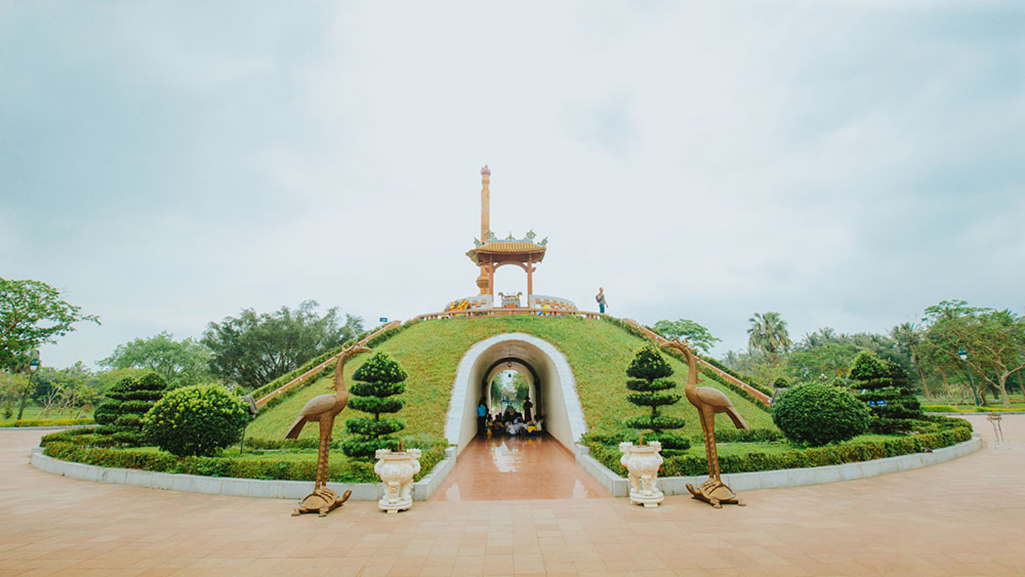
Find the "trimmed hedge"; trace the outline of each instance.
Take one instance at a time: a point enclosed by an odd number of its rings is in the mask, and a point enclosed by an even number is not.
[[[808,444],[814,446],[849,440],[867,431],[870,417],[868,408],[847,390],[827,384],[817,383],[810,383],[788,388],[778,398],[772,409],[773,420],[776,425],[791,442]]]
[[[168,393],[154,405],[144,418],[143,434],[146,440],[177,456],[213,456],[218,451],[237,442],[241,438],[243,428],[250,418],[250,414],[242,401],[220,385],[197,385],[179,388]]]
[[[771,453],[757,452],[742,454],[718,455],[722,473],[738,473],[824,466],[866,461],[923,452],[950,446],[970,440],[972,433],[972,425],[962,419],[928,415],[918,422],[920,433],[878,441],[868,440],[855,440],[816,448],[796,449]],[[704,455],[687,455],[666,457],[660,476],[705,476],[708,470],[707,461]],[[618,441],[614,444],[598,441],[612,441],[595,435],[585,435],[582,442],[591,449],[591,455],[610,470],[625,478],[626,473],[620,464],[621,454],[618,449]]]
[[[294,460],[295,453],[269,453],[261,455],[260,459],[243,459],[227,453],[216,457],[176,457],[166,452],[141,449],[109,448],[90,446],[98,435],[76,434],[79,428],[45,436],[41,441],[45,454],[56,459],[105,467],[144,470],[155,472],[255,479],[313,481],[316,473],[317,453],[313,451],[298,453],[309,458],[300,461]],[[333,455],[328,467],[328,480],[332,482],[377,483],[381,479],[373,472],[374,462],[348,460],[339,455]],[[413,478],[418,480],[430,472],[444,457],[444,443],[421,448],[421,472]],[[286,455],[294,458],[284,460]]]

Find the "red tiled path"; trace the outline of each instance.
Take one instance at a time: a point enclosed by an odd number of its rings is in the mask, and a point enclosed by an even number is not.
[[[658,510],[631,506],[625,499],[417,502],[409,512],[386,516],[371,502],[349,503],[326,518],[288,516],[294,504],[289,501],[189,494],[78,481],[38,471],[27,465],[27,454],[42,432],[0,430],[0,575],[43,574],[88,575],[437,575],[524,574],[603,575],[1024,575],[1025,549],[1020,541],[1025,514],[1025,416],[1008,416],[1003,423],[1008,445],[987,448],[956,461],[912,471],[844,483],[743,492],[747,507],[716,510],[686,497],[668,497]],[[984,419],[971,418],[985,439],[992,440],[992,429]]]
[[[610,493],[576,463],[572,454],[555,440],[547,435],[542,437],[478,437],[458,456],[456,466],[436,492],[432,495],[432,499],[446,501],[475,500],[557,499],[579,499],[597,497],[611,497]]]

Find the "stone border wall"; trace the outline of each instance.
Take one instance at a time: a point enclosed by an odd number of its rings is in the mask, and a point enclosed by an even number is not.
[[[164,473],[130,469],[109,468],[55,459],[44,454],[40,446],[32,450],[30,459],[31,465],[43,471],[81,480],[177,491],[238,496],[300,500],[308,495],[313,489],[313,481],[263,480]],[[419,501],[427,500],[440,485],[444,478],[454,469],[456,458],[454,446],[445,450],[446,457],[437,464],[432,471],[414,484],[413,499]],[[347,490],[352,490],[351,500],[366,501],[378,501],[383,495],[383,483],[327,483],[328,487],[340,494]]]
[[[936,449],[929,453],[918,453],[868,461],[829,466],[744,473],[722,474],[723,482],[736,491],[744,491],[818,484],[859,479],[908,470],[946,462],[978,451],[982,445],[981,438],[976,434],[968,441],[948,447]],[[590,455],[590,449],[582,445],[576,445],[576,461],[615,497],[628,497],[628,480],[616,475]],[[657,486],[667,495],[690,495],[685,486],[688,482],[697,487],[707,477],[659,477]]]

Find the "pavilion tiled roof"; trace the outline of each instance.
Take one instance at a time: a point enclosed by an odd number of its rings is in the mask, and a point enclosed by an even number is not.
[[[477,247],[465,253],[475,264],[481,264],[479,256],[486,255],[511,255],[518,254],[539,256],[534,262],[540,262],[543,258],[546,248],[544,245],[535,243],[530,240],[524,239],[493,239],[488,242]]]

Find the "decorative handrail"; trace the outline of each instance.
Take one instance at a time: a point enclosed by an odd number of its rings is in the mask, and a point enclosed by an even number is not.
[[[742,388],[765,405],[770,405],[771,401],[770,397],[710,363],[695,355],[698,363],[716,372],[718,376]],[[665,338],[637,322],[631,319],[624,318],[623,321],[638,329],[660,345],[669,342]]]
[[[310,377],[318,373],[328,366],[334,363],[341,355],[342,351],[319,364],[292,380],[278,388],[256,401],[257,408],[261,407],[265,404],[272,398],[280,394]],[[395,320],[383,326],[357,343],[358,345],[363,346],[372,338],[385,331],[402,325],[401,321]]]
[[[503,308],[471,309],[422,314],[414,317],[415,321],[431,320],[464,317],[514,316],[518,315],[541,316],[572,317],[578,317],[590,319],[596,319],[606,315],[602,313],[574,310],[528,308],[530,307],[505,307]]]

